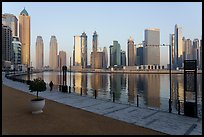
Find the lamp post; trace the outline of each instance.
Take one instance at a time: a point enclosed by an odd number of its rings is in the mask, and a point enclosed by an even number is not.
[[[171,106],[172,102],[171,95],[172,95],[171,90],[171,60],[172,62],[171,57],[172,57],[171,54],[172,54],[171,51],[171,45],[169,45],[169,74],[170,88],[170,92],[169,105],[169,113],[173,112],[172,111],[172,107]]]
[[[61,56],[59,62],[60,60],[60,78],[59,89],[61,92]]]
[[[71,56],[70,58],[70,88],[71,86]]]

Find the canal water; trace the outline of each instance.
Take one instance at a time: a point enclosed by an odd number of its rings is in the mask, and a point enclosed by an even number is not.
[[[81,89],[82,88],[83,95],[94,97],[94,91],[96,90],[97,94],[97,98],[107,100],[113,100],[113,91],[115,94],[115,102],[134,105],[137,106],[137,102],[140,107],[145,107],[167,111],[169,110],[170,87],[169,74],[130,74],[116,73],[112,74],[106,73],[71,73],[67,72],[67,84],[68,88],[71,85],[72,92],[74,92],[80,95]],[[177,113],[178,111],[178,99],[180,102],[180,108],[181,114],[183,111],[184,89],[184,74],[172,74],[171,83],[172,81],[172,88],[171,92],[172,102],[172,112]],[[30,74],[30,79],[32,80],[38,77],[42,78],[47,84],[52,80],[56,88],[61,83],[62,85],[62,75],[58,72],[44,72],[42,73]],[[198,110],[198,114],[202,116],[202,74],[198,74],[197,78]],[[29,77],[25,75],[19,77],[22,79],[28,79]],[[138,96],[138,102],[136,101]]]

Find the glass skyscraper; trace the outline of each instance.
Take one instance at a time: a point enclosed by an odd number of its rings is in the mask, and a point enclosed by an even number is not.
[[[21,44],[19,40],[19,37],[15,36],[13,36],[13,42],[12,40],[14,55],[14,66],[16,69],[18,64],[19,66],[21,63]]]
[[[156,28],[153,28],[149,29],[145,29],[145,38],[143,48],[143,60],[144,65],[160,65],[160,47],[159,49],[160,45],[160,29]]]
[[[83,32],[81,36],[81,61],[82,65],[81,63],[82,67],[82,68],[86,68],[87,66],[87,36],[85,32]]]
[[[136,52],[135,54],[136,51],[133,38],[131,36],[128,40],[127,46],[128,45],[127,47],[128,51],[128,66],[135,66],[136,64],[135,65],[136,61]]]
[[[2,24],[10,27],[12,31],[12,36],[18,36],[18,19],[16,18],[17,17],[12,14],[10,14],[4,13],[6,14],[2,14]]]
[[[74,43],[73,58],[73,66],[81,66],[82,65],[81,62],[82,61],[81,56],[81,36],[74,36]]]
[[[119,45],[118,41],[113,41],[113,45],[110,45],[110,66],[112,66],[113,68],[114,65],[119,66],[121,65],[121,52],[120,43]]]
[[[182,66],[183,60],[183,56],[182,41],[182,28],[180,27],[176,24],[175,27],[175,33],[174,31],[175,39],[175,43],[174,54],[175,56],[174,61],[174,65],[175,63],[174,67],[178,67],[181,68]]]

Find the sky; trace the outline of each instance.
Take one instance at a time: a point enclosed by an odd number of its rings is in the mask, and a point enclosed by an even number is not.
[[[202,2],[2,2],[2,13],[8,13],[13,14],[18,18],[21,11],[25,8],[30,16],[31,26],[31,61],[33,66],[35,66],[35,49],[37,36],[42,36],[44,44],[44,65],[48,65],[49,61],[49,45],[51,36],[55,34],[58,44],[58,53],[61,49],[67,53],[67,65],[69,65],[69,58],[73,56],[74,38],[75,35],[81,35],[84,31],[88,37],[88,60],[90,60],[90,53],[92,50],[92,36],[95,30],[98,35],[98,47],[100,48],[107,47],[109,54],[109,46],[113,44],[113,40],[117,40],[121,44],[121,49],[126,51],[127,55],[127,40],[132,36],[136,45],[143,42],[144,38],[144,30],[147,28],[160,28],[160,44],[169,44],[169,34],[174,33],[175,23],[182,27],[182,35],[192,40],[196,38],[201,39],[202,35]],[[168,47],[160,47],[160,60],[162,66],[168,64]]]

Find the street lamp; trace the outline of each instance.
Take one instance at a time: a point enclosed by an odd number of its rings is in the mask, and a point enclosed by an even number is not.
[[[71,86],[71,56],[70,58],[70,88]]]

